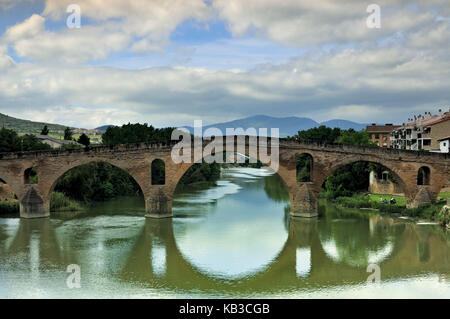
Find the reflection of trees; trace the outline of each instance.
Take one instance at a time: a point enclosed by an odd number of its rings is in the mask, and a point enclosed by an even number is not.
[[[32,247],[31,242],[38,239],[39,267],[43,269],[47,269],[50,267],[65,267],[66,265],[74,262],[71,251],[68,255],[62,252],[60,246],[50,219],[21,219],[19,223],[18,229],[13,239],[6,252],[6,254],[13,258],[21,254],[30,255]]]
[[[277,202],[288,202],[289,200],[289,194],[284,183],[279,175],[275,174],[271,174],[273,175],[266,176],[264,179],[264,189],[268,197],[273,200]]]
[[[339,218],[342,213],[339,208],[332,206],[326,206],[326,210],[325,217],[319,225],[319,236],[325,250],[331,257],[337,261],[346,263],[355,266],[364,266],[371,262],[377,261],[386,257],[392,252],[393,246],[393,238],[403,231],[403,227],[391,227],[392,219],[383,217],[376,215],[364,219],[360,218]]]

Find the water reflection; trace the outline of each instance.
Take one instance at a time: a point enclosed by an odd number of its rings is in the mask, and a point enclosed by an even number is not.
[[[239,170],[233,169],[226,173],[214,192],[210,187],[183,192],[177,199],[174,218],[161,220],[143,219],[141,199],[123,199],[78,215],[32,220],[0,219],[0,297],[191,297],[294,297],[309,296],[362,297],[363,292],[372,297],[421,296],[429,297],[438,296],[450,297],[450,235],[444,230],[435,226],[416,225],[399,220],[355,210],[341,209],[321,202],[322,217],[317,219],[289,218],[287,204],[282,183],[277,176],[247,169]],[[82,272],[82,289],[69,290],[65,285],[67,264],[80,264]],[[369,263],[378,263],[382,273],[382,288],[377,290],[366,286],[367,273],[366,268]]]

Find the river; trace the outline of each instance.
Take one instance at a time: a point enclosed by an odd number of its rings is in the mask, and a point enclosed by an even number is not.
[[[143,198],[126,197],[103,203],[99,203],[85,211],[74,213],[53,213],[50,219],[25,220],[17,218],[0,218],[0,298],[189,298],[241,297],[264,298],[450,298],[450,234],[437,225],[418,225],[411,221],[383,216],[354,209],[339,208],[324,202],[320,204],[321,217],[313,219],[289,219],[289,199],[280,177],[265,169],[229,168],[222,170],[222,178],[214,185],[192,186],[177,190],[174,202],[174,218],[160,220],[146,219]],[[78,265],[80,272],[81,288],[71,288],[67,284],[69,265]],[[376,278],[367,283],[368,276]]]

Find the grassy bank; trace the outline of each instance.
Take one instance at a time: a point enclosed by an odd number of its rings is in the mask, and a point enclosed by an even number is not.
[[[446,202],[445,200],[440,200],[434,204],[427,204],[418,208],[410,209],[406,208],[406,201],[403,196],[393,195],[367,194],[356,194],[351,197],[339,197],[332,201],[333,202],[338,205],[351,208],[368,209],[376,210],[383,213],[394,214],[411,217],[428,219],[434,221],[438,221],[442,218],[439,214]],[[380,198],[389,201],[392,196],[396,199],[396,204],[382,204]],[[439,197],[444,198],[445,194],[440,194]]]
[[[67,211],[68,212],[79,211],[83,210],[83,205],[78,202],[71,199],[64,194],[59,192],[53,192],[50,204],[50,210],[53,211],[63,212]]]
[[[62,193],[54,192],[51,199],[50,210],[52,211],[65,212],[82,211],[84,208],[82,204],[69,198]],[[19,213],[19,204],[16,200],[16,202],[0,202],[0,215],[10,215]]]

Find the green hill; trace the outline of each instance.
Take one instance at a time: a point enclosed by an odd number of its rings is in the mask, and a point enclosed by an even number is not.
[[[52,124],[40,122],[34,122],[32,121],[19,119],[0,113],[0,128],[3,127],[14,130],[18,133],[29,133],[40,134],[40,133],[45,124],[51,132],[55,133],[58,131],[65,130],[66,126],[56,124]]]

